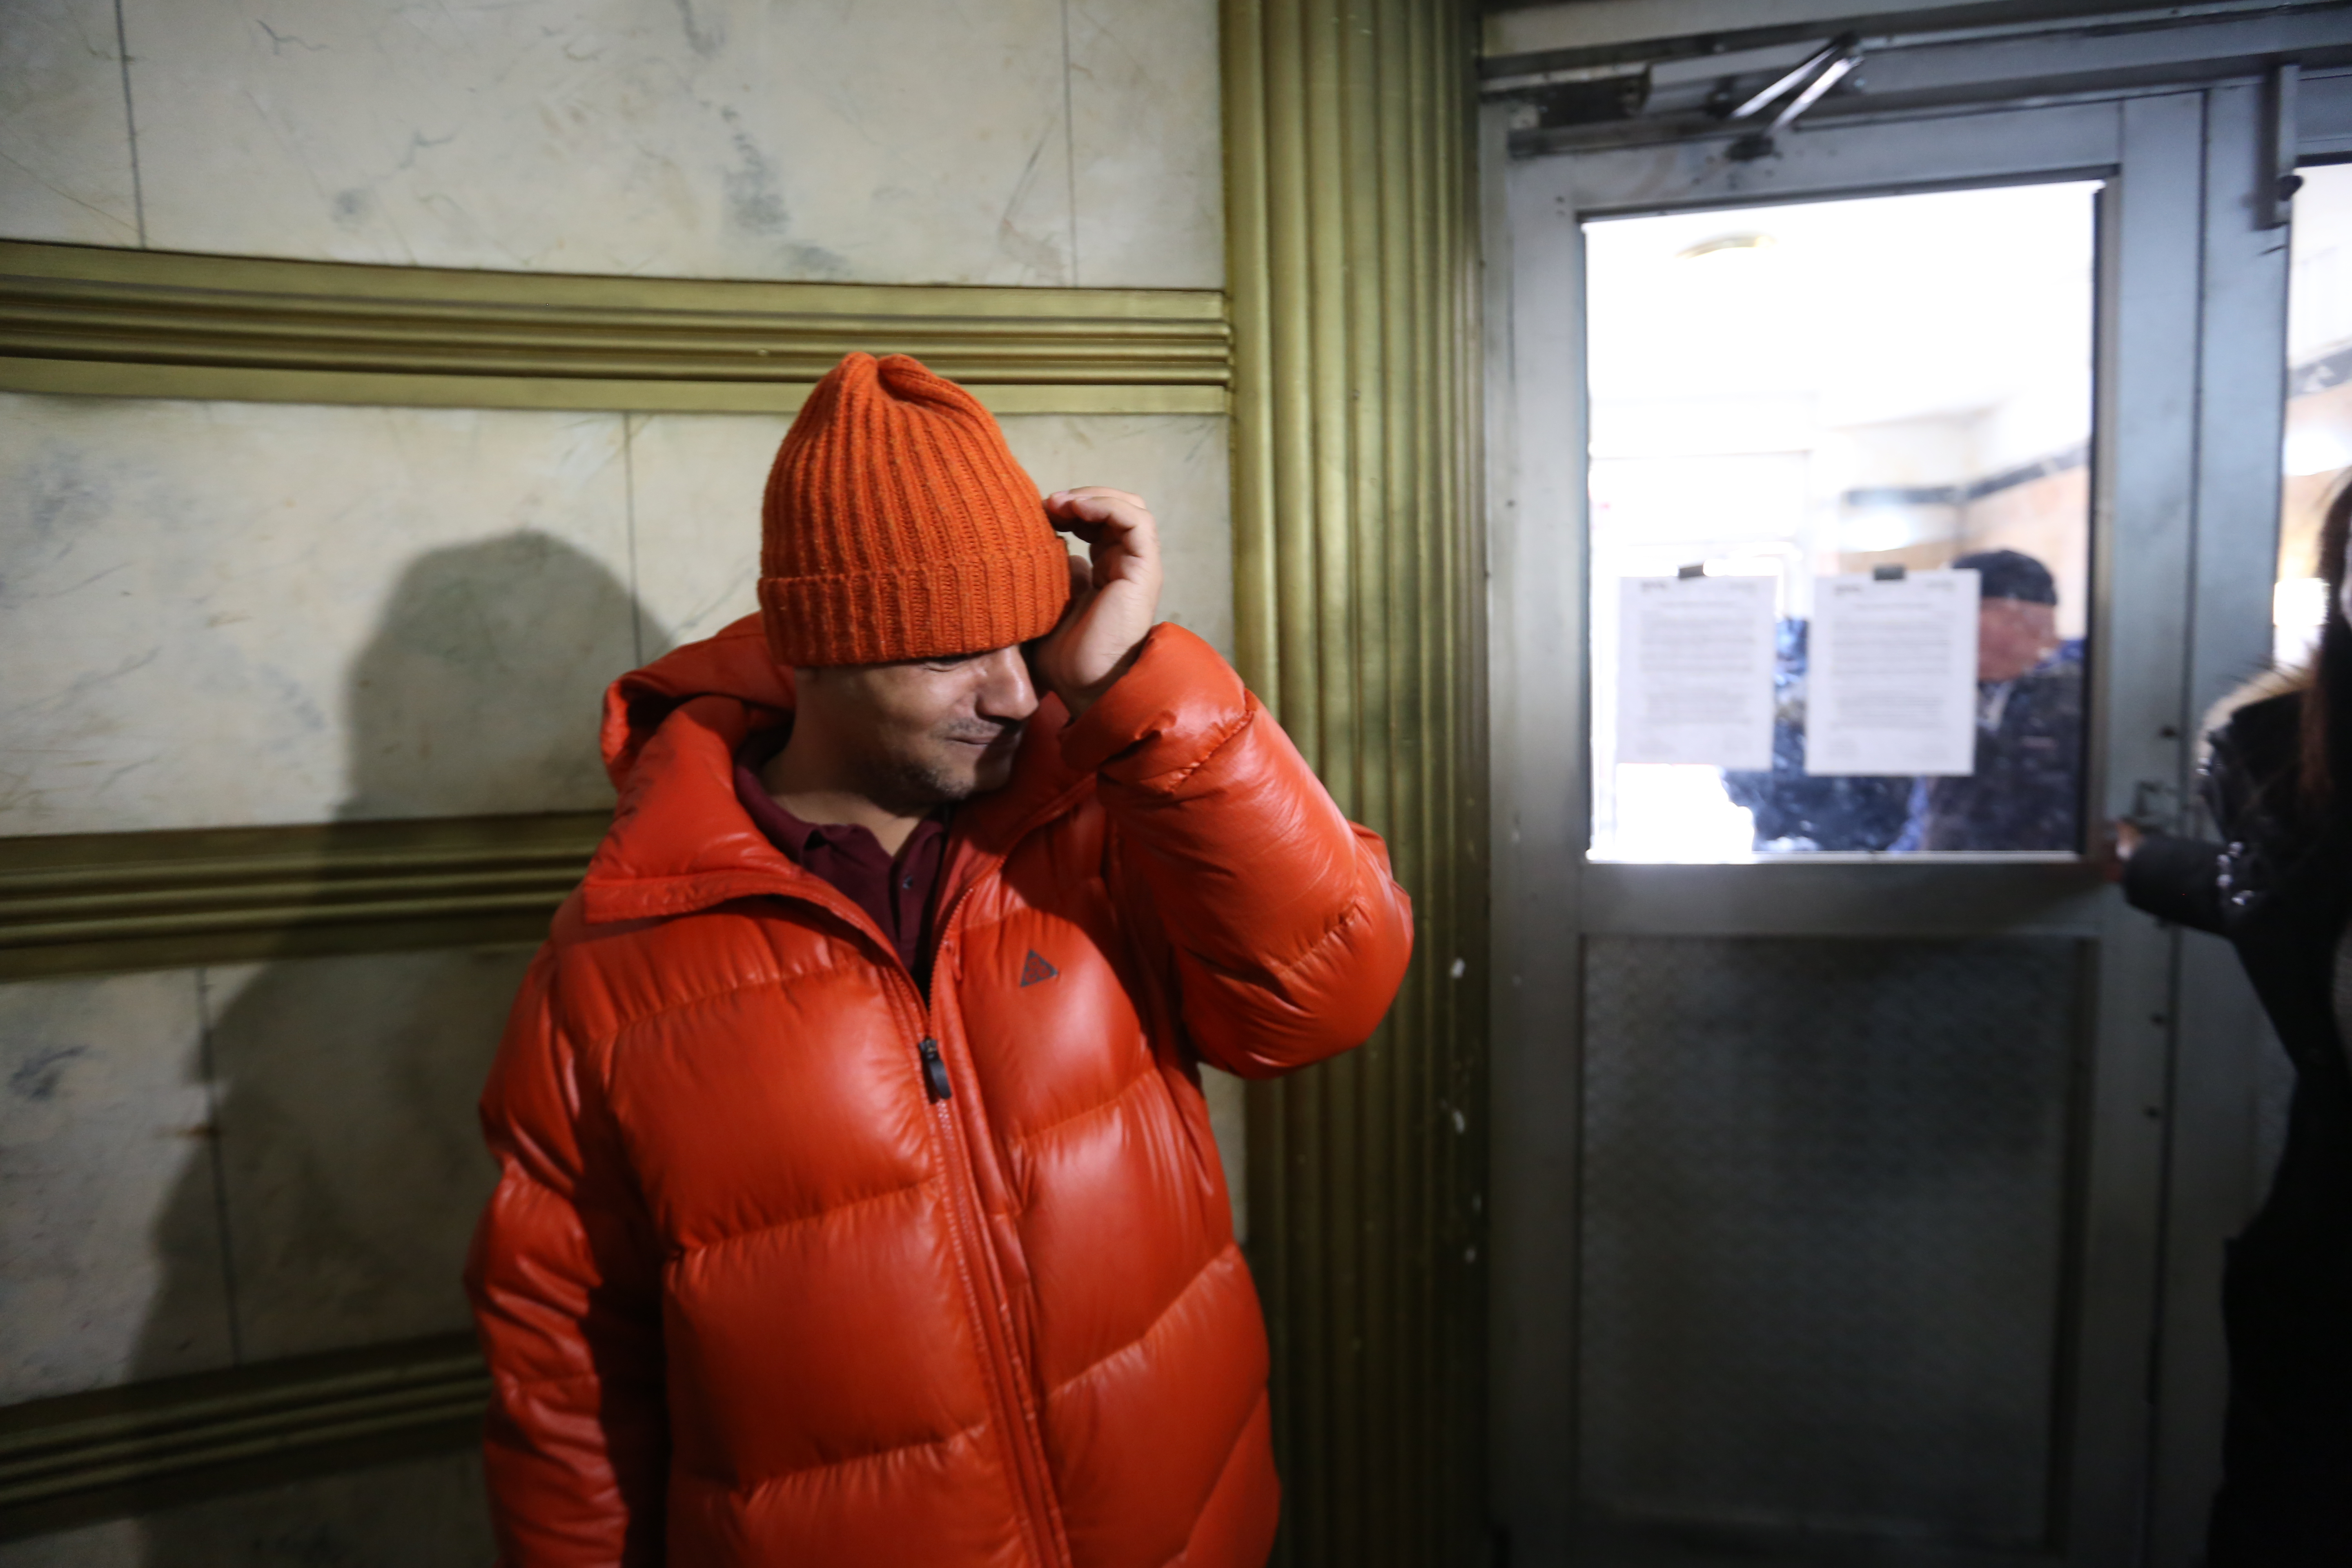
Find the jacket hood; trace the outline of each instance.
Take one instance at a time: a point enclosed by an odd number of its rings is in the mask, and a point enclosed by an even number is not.
[[[782,894],[805,898],[847,912],[855,904],[777,849],[744,811],[735,794],[735,755],[748,736],[782,721],[794,709],[793,676],[771,655],[760,616],[739,620],[706,640],[683,646],[614,682],[606,693],[601,734],[604,760],[619,795],[614,820],[581,885],[584,917],[593,923],[677,916],[738,898]],[[958,808],[955,849],[942,886],[958,888],[982,862],[1000,855],[1041,813],[1071,801],[1090,778],[1063,762],[1057,738],[1068,721],[1058,698],[1048,697],[1028,723],[1008,785]]]
[[[773,723],[795,706],[793,672],[777,663],[769,652],[761,617],[756,614],[738,620],[706,640],[683,645],[645,667],[624,675],[606,689],[600,741],[605,767],[616,789],[625,794],[638,760],[669,715],[688,700],[703,696],[724,697],[768,712],[744,732]]]

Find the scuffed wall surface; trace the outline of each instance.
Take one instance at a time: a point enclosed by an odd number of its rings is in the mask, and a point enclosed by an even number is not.
[[[362,955],[0,985],[0,1176],[9,1194],[0,1222],[0,1405],[262,1360],[463,1331],[470,1323],[457,1282],[473,1221],[495,1174],[474,1131],[473,1107],[530,950],[508,948]]]
[[[597,808],[611,797],[592,742],[603,681],[631,662],[628,521],[619,416],[0,395],[0,531],[7,563],[0,592],[13,678],[0,705],[9,759],[0,764],[0,833],[19,835]]]
[[[123,67],[113,0],[10,0],[0,33],[0,230],[11,237],[121,247],[140,244]]]
[[[70,979],[0,986],[0,1404],[70,1394],[135,1378],[208,1370],[232,1362],[233,1332],[209,1136],[214,1123],[211,1089],[204,1068],[199,976],[183,972]]]

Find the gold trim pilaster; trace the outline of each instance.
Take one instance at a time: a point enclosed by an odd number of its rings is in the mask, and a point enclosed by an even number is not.
[[[1275,1342],[1275,1415],[1287,1490],[1282,1563],[1347,1565],[1469,1561],[1482,1548],[1484,1297],[1478,1196],[1484,1182],[1486,892],[1483,524],[1477,479],[1474,8],[1462,0],[1226,0],[1223,12],[1237,647],[1242,668],[1347,810],[1382,832],[1416,908],[1416,962],[1387,1024],[1361,1051],[1281,1083],[1253,1086],[1249,1119],[1252,1248]]]

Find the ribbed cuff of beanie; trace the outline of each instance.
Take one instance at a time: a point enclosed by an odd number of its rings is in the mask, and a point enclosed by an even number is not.
[[[1070,578],[1067,552],[1056,536],[1034,550],[933,561],[891,571],[760,579],[757,590],[772,656],[788,668],[860,665],[984,652],[1033,640],[1055,627],[1068,600]]]

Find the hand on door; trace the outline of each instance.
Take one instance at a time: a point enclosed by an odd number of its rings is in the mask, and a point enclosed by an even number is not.
[[[2119,883],[2123,880],[2127,864],[2147,837],[2146,830],[2128,819],[2115,819],[2107,824],[2094,858],[2105,879],[2112,883]]]

